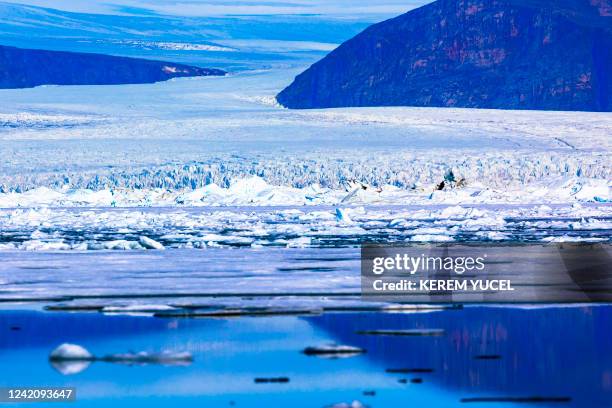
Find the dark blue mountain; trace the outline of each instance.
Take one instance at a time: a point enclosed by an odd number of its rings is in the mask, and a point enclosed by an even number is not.
[[[0,88],[27,88],[46,84],[61,85],[96,85],[152,83],[178,77],[187,77],[217,75],[225,75],[224,71],[216,69],[201,68],[192,66],[159,61],[95,54],[26,49],[5,46],[0,46]]]
[[[414,106],[560,110],[612,111],[612,0],[440,0],[390,20],[372,26],[345,43],[297,77],[294,82],[277,96],[279,103],[290,108],[318,108],[364,106]]]

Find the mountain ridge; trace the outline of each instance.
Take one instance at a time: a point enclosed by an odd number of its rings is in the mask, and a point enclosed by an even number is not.
[[[42,85],[109,85],[154,83],[178,77],[211,76],[219,76],[227,74],[223,70],[199,67],[162,61],[108,55],[104,54],[83,53],[20,48],[9,46],[0,45],[0,89],[30,88]]]
[[[612,4],[611,0],[560,0],[554,6],[543,0],[439,0],[402,15],[371,26],[339,47],[296,77],[293,83],[278,94],[277,101],[287,108],[317,108],[375,106],[412,106],[555,110],[612,111]]]

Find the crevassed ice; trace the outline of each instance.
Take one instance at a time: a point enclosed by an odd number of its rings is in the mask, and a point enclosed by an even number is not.
[[[115,188],[96,191],[88,189],[54,189],[40,187],[21,193],[12,192],[0,193],[0,206],[5,208],[46,206],[63,207],[85,206],[122,207],[154,206],[161,207],[186,206],[262,206],[360,204],[445,204],[540,203],[609,202],[612,182],[604,179],[573,177],[531,184],[517,188],[491,188],[477,181],[461,188],[450,188],[437,191],[433,185],[415,186],[411,189],[405,189],[390,185],[376,187],[348,181],[345,189],[324,188],[316,184],[301,188],[269,185],[262,178],[254,176],[232,181],[227,189],[214,184],[195,189],[172,190],[162,189],[127,189]]]

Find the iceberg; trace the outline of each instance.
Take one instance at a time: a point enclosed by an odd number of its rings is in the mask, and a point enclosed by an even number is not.
[[[348,224],[352,224],[353,222],[348,214],[348,210],[339,208],[336,208],[336,217],[337,221],[343,223]]]
[[[64,343],[59,346],[50,353],[49,359],[52,361],[80,360],[81,361],[93,361],[95,358],[91,353],[81,346],[76,344]]]
[[[57,369],[61,374],[68,375],[75,374],[85,370],[92,362],[104,362],[131,365],[147,365],[151,364],[168,365],[190,365],[193,361],[193,357],[191,353],[187,352],[182,352],[164,351],[157,353],[146,352],[109,354],[97,357],[81,346],[76,344],[64,343],[52,351],[49,356],[49,360],[53,367]]]
[[[140,236],[139,241],[140,245],[147,249],[158,250],[164,250],[165,248],[162,244],[152,239],[145,236]]]

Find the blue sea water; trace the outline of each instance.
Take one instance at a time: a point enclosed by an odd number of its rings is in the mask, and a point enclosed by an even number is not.
[[[97,313],[49,313],[27,310],[5,311],[0,316],[0,386],[71,386],[77,388],[77,402],[69,405],[74,407],[193,406],[219,407],[234,406],[263,407],[320,407],[356,400],[372,407],[415,406],[427,407],[482,406],[514,406],[510,403],[464,403],[462,398],[499,397],[569,398],[569,402],[555,403],[539,402],[537,406],[607,407],[612,400],[612,350],[609,335],[612,322],[612,306],[586,306],[581,307],[475,307],[418,314],[332,313],[316,316],[247,317],[232,319],[170,319],[128,316],[107,316]],[[79,344],[97,355],[134,351],[190,351],[194,357],[193,363],[185,366],[125,365],[95,362],[78,374],[63,375],[48,363],[49,352],[64,341]],[[323,359],[302,354],[303,348],[329,342],[357,346],[367,350],[366,354],[344,359]],[[372,329],[443,329],[445,335],[432,337],[366,336],[355,332]],[[254,378],[288,377],[290,382],[281,384],[256,384]],[[395,374],[385,371],[400,368],[433,370],[429,373]],[[495,359],[479,359],[481,355],[499,357]],[[423,383],[411,383],[414,378],[421,378]]]

